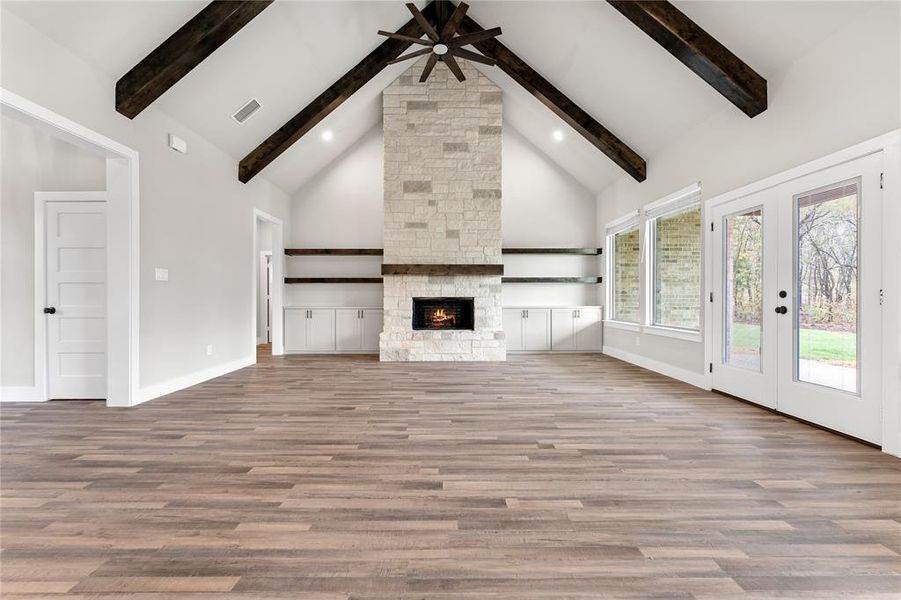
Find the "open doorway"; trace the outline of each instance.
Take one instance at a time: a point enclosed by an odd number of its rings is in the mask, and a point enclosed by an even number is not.
[[[253,341],[257,361],[283,354],[282,308],[283,270],[283,221],[255,208],[253,221],[254,251],[253,266]]]
[[[0,388],[0,401],[45,401],[52,398],[103,398],[108,406],[132,406],[140,402],[138,385],[139,305],[139,169],[137,152],[22,97],[0,87],[0,108],[7,125],[5,134],[16,128],[43,135],[50,141],[34,147],[36,154],[25,164],[38,165],[55,176],[60,165],[43,164],[39,159],[58,156],[49,150],[72,147],[93,158],[87,163],[66,163],[67,179],[48,185],[44,177],[30,178],[27,169],[14,170],[4,161],[9,176],[4,176],[4,221],[15,226],[16,251],[3,253],[4,288],[16,290],[12,303],[3,310],[3,382]],[[58,197],[34,192],[71,189],[73,180],[83,189],[106,189],[102,192],[67,192]],[[85,164],[100,164],[89,186],[80,177]],[[45,245],[48,215],[53,217],[55,239]],[[10,217],[27,219],[34,214],[33,228]],[[6,329],[7,322],[20,322],[23,327]],[[21,285],[27,274],[33,276],[32,285]],[[44,311],[66,305],[66,311]],[[34,211],[26,209],[27,203],[35,203]],[[54,344],[48,344],[48,335],[53,335]]]

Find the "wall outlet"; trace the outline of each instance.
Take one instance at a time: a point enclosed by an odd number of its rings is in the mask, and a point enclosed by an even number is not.
[[[155,268],[155,281],[168,281],[169,278],[168,269],[162,268]]]
[[[213,345],[207,345],[206,348],[206,352],[207,356],[209,356],[213,355]]]

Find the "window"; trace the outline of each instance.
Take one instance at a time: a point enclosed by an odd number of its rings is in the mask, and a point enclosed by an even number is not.
[[[696,340],[700,331],[701,318],[702,242],[702,212],[699,183],[688,187],[608,224],[606,228],[607,252],[607,300],[609,321],[625,324],[622,328],[642,330],[659,335]]]
[[[608,245],[610,257],[608,262],[610,287],[609,296],[610,309],[609,313],[612,320],[624,322],[640,323],[640,241],[637,214],[608,234]]]
[[[701,207],[694,197],[687,207],[681,201],[676,208],[649,220],[649,237],[651,244],[650,278],[652,294],[649,321],[651,325],[697,331],[700,329],[700,296],[702,260]]]

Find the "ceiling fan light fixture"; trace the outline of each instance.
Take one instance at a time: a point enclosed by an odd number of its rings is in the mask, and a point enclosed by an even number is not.
[[[462,47],[492,39],[501,34],[501,29],[497,27],[487,30],[482,30],[463,35],[457,35],[457,31],[463,22],[469,5],[461,1],[441,27],[440,33],[413,3],[405,4],[428,39],[380,30],[377,34],[404,42],[407,48],[411,43],[426,47],[389,60],[386,64],[393,64],[428,54],[428,58],[419,80],[425,83],[439,60],[444,63],[459,82],[463,82],[466,78],[456,59],[462,59],[492,66],[496,64],[496,59],[468,50]]]

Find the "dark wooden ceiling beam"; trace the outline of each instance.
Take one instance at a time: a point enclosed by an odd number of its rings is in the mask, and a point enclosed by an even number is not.
[[[246,183],[251,179],[380,72],[387,64],[411,46],[411,42],[389,38],[381,44],[263,142],[239,162],[239,181]],[[415,19],[410,19],[407,23],[397,30],[397,34],[418,38],[423,35],[422,29]],[[427,20],[435,21],[434,3],[430,2],[422,11]]]
[[[765,79],[671,3],[663,0],[607,0],[613,7],[751,118],[767,109],[767,83]]]
[[[497,39],[488,39],[472,44],[483,54],[497,61],[497,66],[606,155],[632,177],[639,182],[646,180],[646,163],[644,159],[565,95]],[[484,30],[477,22],[467,15],[458,30],[459,34],[470,34]]]
[[[205,7],[117,81],[115,92],[116,110],[131,120],[216,50],[271,4],[273,0],[215,0]]]

